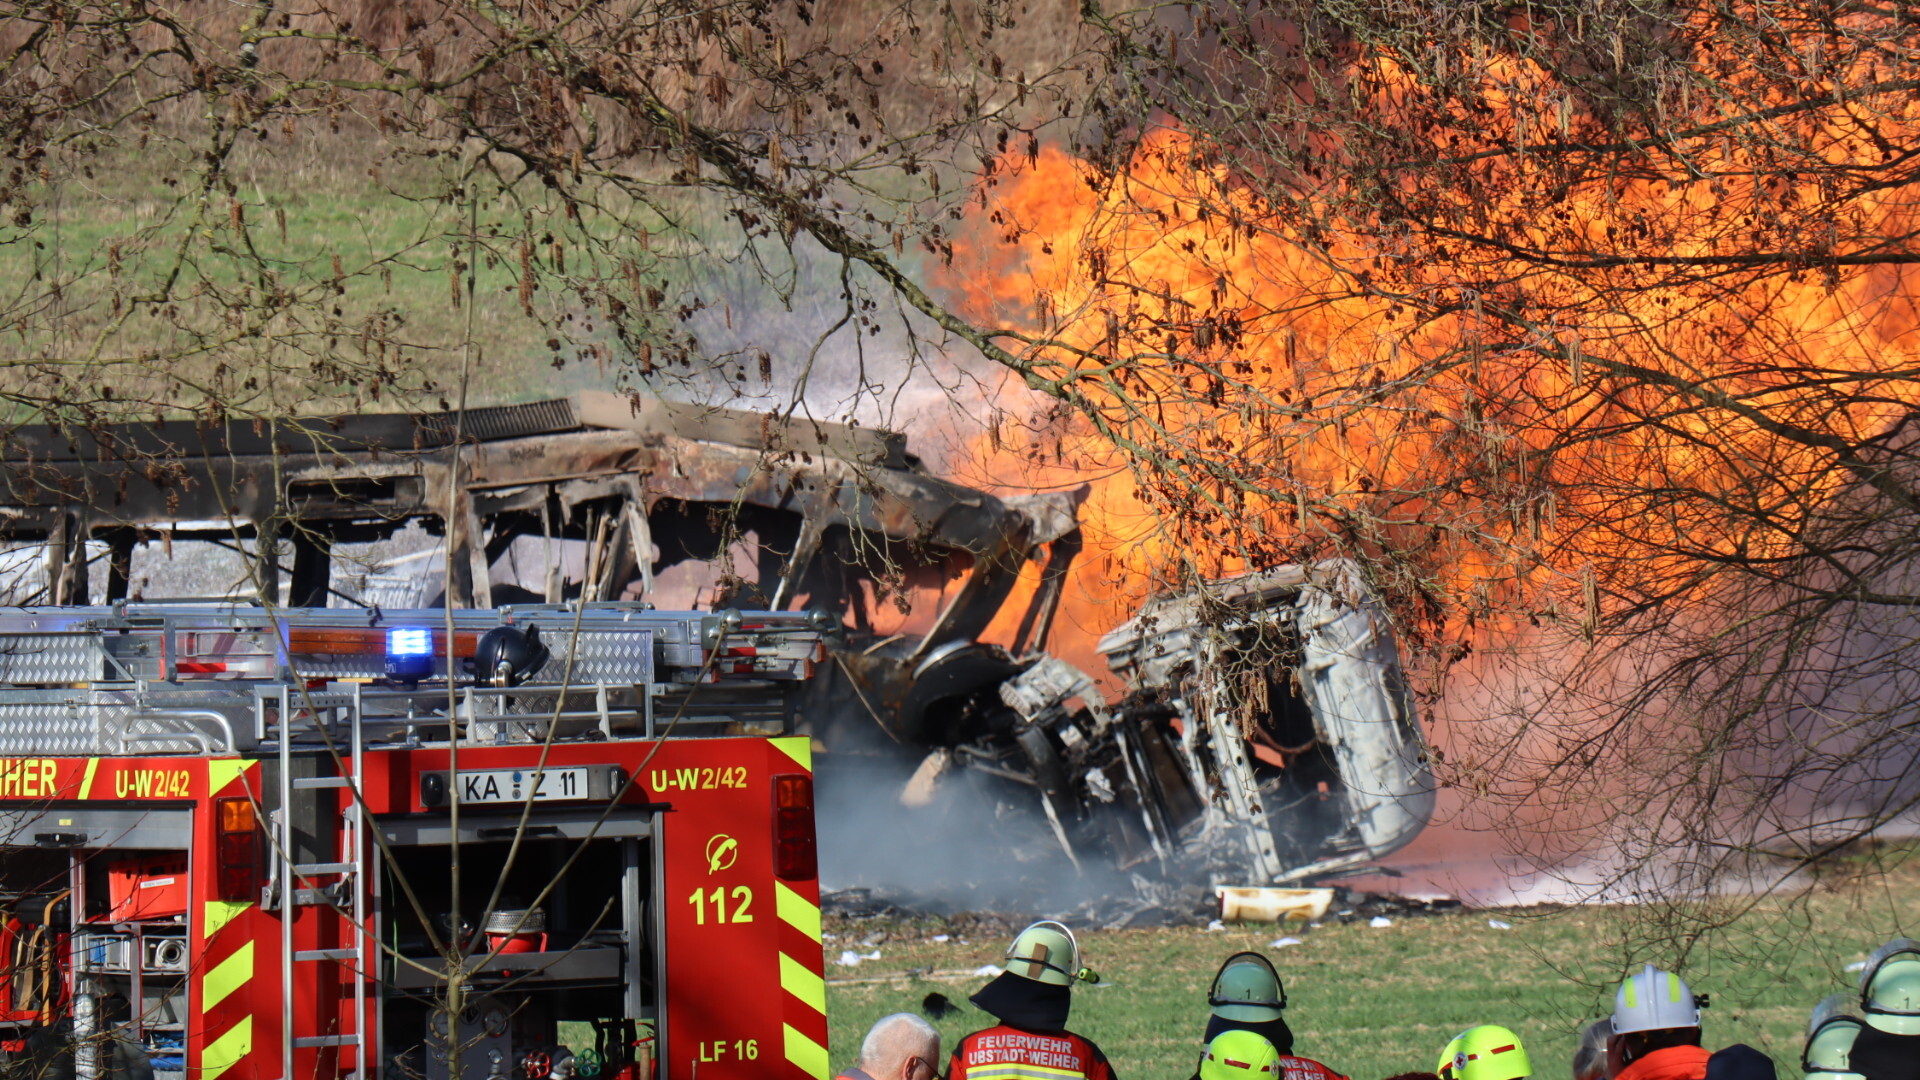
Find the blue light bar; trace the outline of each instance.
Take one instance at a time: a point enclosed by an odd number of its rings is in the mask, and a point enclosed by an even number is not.
[[[392,657],[431,657],[433,653],[432,633],[430,629],[413,627],[402,627],[389,630],[387,640],[387,656]]]

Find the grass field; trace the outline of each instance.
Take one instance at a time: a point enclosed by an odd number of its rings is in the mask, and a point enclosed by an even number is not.
[[[1103,983],[1077,992],[1073,1028],[1102,1045],[1122,1078],[1189,1076],[1205,1019],[1207,986],[1221,959],[1241,949],[1264,950],[1279,967],[1291,999],[1288,1016],[1298,1051],[1360,1080],[1432,1068],[1444,1043],[1461,1029],[1482,1022],[1504,1023],[1522,1034],[1539,1077],[1566,1078],[1579,1030],[1611,1008],[1613,984],[1627,970],[1626,943],[1646,931],[1645,912],[1590,908],[1545,912],[1464,911],[1395,919],[1392,927],[1329,923],[1318,928],[1234,927],[1219,933],[1187,928],[1082,932],[1083,961],[1103,974]],[[1796,1075],[1806,1016],[1822,996],[1852,987],[1857,976],[1843,970],[1885,940],[1920,924],[1920,860],[1908,857],[1887,873],[1818,891],[1802,902],[1767,903],[1688,961],[1685,972],[1695,992],[1712,996],[1705,1032],[1710,1047],[1745,1041],[1773,1055],[1783,1078]],[[829,1008],[834,1066],[851,1065],[870,1022],[892,1011],[916,1011],[928,992],[942,992],[964,1011],[939,1023],[946,1053],[961,1035],[994,1022],[965,1001],[986,979],[959,974],[999,960],[1006,941],[947,928],[938,921],[837,920],[828,922]],[[845,948],[883,956],[850,968],[831,963]],[[916,969],[932,974],[883,982],[834,982],[900,974]],[[1649,949],[1643,959],[1668,962],[1673,950]],[[1301,938],[1301,945],[1269,949],[1281,935]],[[1506,931],[1488,926],[1493,917],[1512,924]]]
[[[570,218],[561,200],[534,180],[472,179],[456,157],[394,152],[394,142],[356,124],[336,134],[315,123],[240,144],[223,174],[234,186],[210,211],[198,206],[203,134],[196,122],[175,115],[149,141],[129,134],[50,164],[49,179],[33,188],[34,213],[0,223],[0,392],[42,377],[19,360],[56,361],[122,401],[156,395],[191,406],[200,392],[171,384],[176,378],[253,408],[351,408],[359,385],[341,380],[330,357],[366,379],[370,358],[395,357],[401,391],[429,379],[449,398],[467,362],[470,405],[505,404],[607,387],[639,363],[608,324],[608,296],[622,297],[622,326],[636,340],[696,339],[710,357],[777,347],[783,378],[806,358],[805,344],[828,323],[811,311],[815,299],[840,295],[839,264],[807,255],[790,264],[764,250],[749,258],[741,232],[717,198],[673,187],[648,189],[663,209],[641,204],[611,184],[587,190],[596,211]],[[718,373],[669,368],[664,350],[655,381],[729,397],[769,389],[739,376],[739,358]],[[252,320],[268,307],[264,274],[293,304],[254,335],[233,338],[243,307]],[[792,314],[761,278],[761,263],[805,302]],[[164,292],[173,302],[126,315],[126,298]],[[455,299],[468,260],[474,261],[474,303]],[[450,194],[478,190],[474,206]],[[535,289],[521,299],[523,269]]]

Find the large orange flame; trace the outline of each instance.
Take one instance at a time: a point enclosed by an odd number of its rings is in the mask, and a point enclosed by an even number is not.
[[[1593,618],[1598,596],[1678,587],[1715,559],[1790,554],[1805,523],[1848,477],[1822,438],[1782,437],[1782,425],[1855,442],[1902,422],[1917,392],[1898,372],[1914,370],[1915,284],[1905,267],[1686,277],[1664,285],[1658,271],[1632,265],[1556,269],[1408,234],[1399,250],[1383,250],[1379,235],[1301,227],[1256,197],[1198,140],[1173,130],[1146,139],[1123,176],[1107,178],[1055,148],[1006,161],[981,197],[994,232],[963,246],[946,284],[971,315],[1028,336],[1027,360],[1079,396],[1078,406],[1011,407],[979,445],[979,479],[1012,490],[1089,482],[1088,539],[1061,628],[1072,639],[1111,627],[1157,584],[1323,555],[1332,547],[1396,552],[1418,591],[1445,598],[1450,614],[1491,617],[1493,594],[1571,625]],[[1486,215],[1520,222],[1517,240],[1542,250],[1628,251],[1643,233],[1677,259],[1714,256],[1749,244],[1738,206],[1791,202],[1732,140],[1701,140],[1689,164],[1714,183],[1682,184],[1646,177],[1551,194],[1528,185],[1524,154],[1474,197],[1490,200]],[[1460,117],[1462,126],[1520,138],[1541,112],[1527,97],[1537,72],[1505,70],[1489,116]],[[1914,220],[1911,197],[1890,192],[1850,207],[1888,237],[1907,235]],[[1834,130],[1821,143],[1833,160],[1878,153],[1869,134]],[[1373,70],[1385,109],[1398,89],[1390,63]],[[1368,267],[1392,264],[1392,287],[1370,288]],[[1505,296],[1474,291],[1488,279],[1511,284]]]

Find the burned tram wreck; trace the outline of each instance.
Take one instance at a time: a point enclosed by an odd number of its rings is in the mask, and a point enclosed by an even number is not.
[[[246,553],[249,581],[227,597],[266,596],[291,607],[360,606],[375,620],[383,607],[491,607],[584,600],[692,610],[810,610],[827,634],[830,661],[797,702],[794,724],[817,742],[824,797],[840,758],[897,762],[890,799],[913,803],[964,777],[1026,814],[1029,832],[1078,865],[1243,885],[1288,882],[1351,869],[1403,846],[1426,824],[1433,798],[1417,721],[1385,615],[1349,566],[1285,567],[1154,600],[1099,642],[1118,694],[1047,651],[1068,569],[1082,542],[1070,492],[1001,498],[931,477],[895,433],[589,392],[569,398],[444,415],[366,415],[206,427],[183,421],[83,432],[24,426],[5,432],[0,538],[37,571],[9,578],[13,604],[79,604],[141,599],[142,568],[197,542]],[[367,555],[400,531],[430,544],[411,559]],[[1023,569],[1040,581],[1005,613]]]

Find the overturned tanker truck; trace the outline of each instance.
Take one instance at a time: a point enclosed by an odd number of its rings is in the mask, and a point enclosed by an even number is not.
[[[814,738],[823,800],[840,776],[872,806],[874,776],[889,776],[888,801],[913,805],[960,781],[990,790],[1011,851],[1044,847],[1080,868],[1228,884],[1281,884],[1355,869],[1404,845],[1426,824],[1434,803],[1419,724],[1384,610],[1347,563],[1283,567],[1157,598],[1098,642],[1117,692],[1047,651],[1070,565],[1081,547],[1076,492],[999,497],[932,477],[893,432],[591,391],[562,399],[444,414],[366,414],[293,421],[167,422],[67,429],[25,424],[0,433],[0,537],[15,563],[0,579],[14,605],[155,602],[167,566],[205,545],[237,561],[244,577],[202,586],[195,599],[267,599],[291,607],[358,607],[377,623],[383,607],[496,607],[588,601],[678,610],[806,610],[826,630],[830,662],[780,723]],[[1008,612],[1023,570],[1040,583]],[[408,536],[419,550],[394,554]]]

